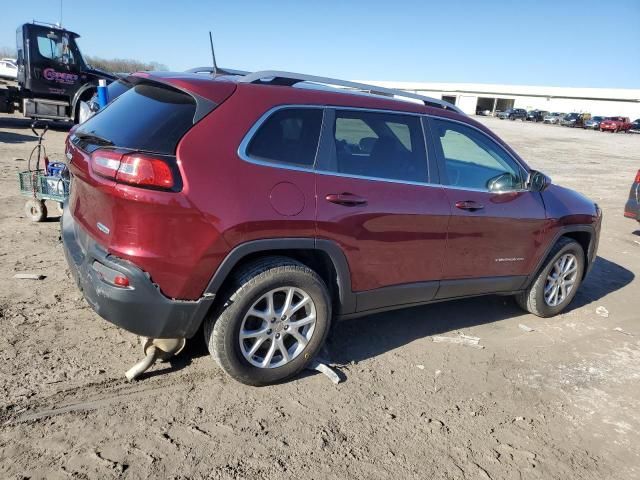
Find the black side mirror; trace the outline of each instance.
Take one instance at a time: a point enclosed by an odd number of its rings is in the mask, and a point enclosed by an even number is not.
[[[527,188],[531,191],[536,192],[540,192],[546,189],[551,183],[551,179],[543,173],[538,171],[533,170],[529,172],[526,183]]]
[[[494,192],[496,193],[512,191],[518,188],[518,179],[511,172],[506,172],[490,179],[487,183],[487,188],[490,192]]]

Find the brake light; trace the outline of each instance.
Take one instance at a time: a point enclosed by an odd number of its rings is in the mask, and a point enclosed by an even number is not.
[[[169,189],[173,188],[174,184],[173,174],[170,166],[164,160],[144,155],[127,155],[122,158],[116,177],[116,181],[133,185],[150,186]]]
[[[640,183],[640,170],[638,170],[638,171],[635,178],[634,183]]]
[[[114,277],[113,281],[114,285],[119,287],[126,288],[130,286],[130,284],[129,280],[126,276],[120,275],[118,275]]]
[[[99,175],[106,178],[115,179],[122,157],[122,153],[117,153],[116,151],[106,150],[95,150],[91,156],[91,163],[93,171]]]
[[[170,190],[175,188],[177,184],[176,177],[177,173],[172,167],[169,159],[142,153],[123,153],[115,150],[99,149],[91,154],[91,163],[93,171],[100,176],[114,180],[119,183],[143,187],[165,189]]]

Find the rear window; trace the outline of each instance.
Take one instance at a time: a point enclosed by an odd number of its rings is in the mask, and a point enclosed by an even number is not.
[[[183,92],[159,84],[140,83],[126,91],[104,109],[81,125],[75,132],[77,136],[94,135],[112,143],[116,146],[138,150],[173,155],[180,139],[192,126],[196,108],[195,98]]]
[[[111,101],[118,97],[128,90],[133,85],[127,81],[123,79],[118,80],[110,83],[107,88],[108,92],[108,100]]]

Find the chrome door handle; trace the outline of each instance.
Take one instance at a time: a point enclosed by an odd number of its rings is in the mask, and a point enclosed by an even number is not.
[[[342,193],[340,194],[327,194],[325,198],[329,202],[345,206],[353,207],[354,206],[367,205],[367,199],[348,193]]]
[[[469,211],[475,211],[483,209],[484,207],[483,205],[477,202],[473,201],[457,201],[455,204],[456,208]]]

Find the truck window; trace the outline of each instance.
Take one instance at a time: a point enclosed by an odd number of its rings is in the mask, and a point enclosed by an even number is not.
[[[69,47],[68,37],[64,35],[62,37],[56,36],[50,36],[43,34],[38,34],[37,37],[38,52],[43,57],[60,63],[66,65],[75,64],[73,53]]]

